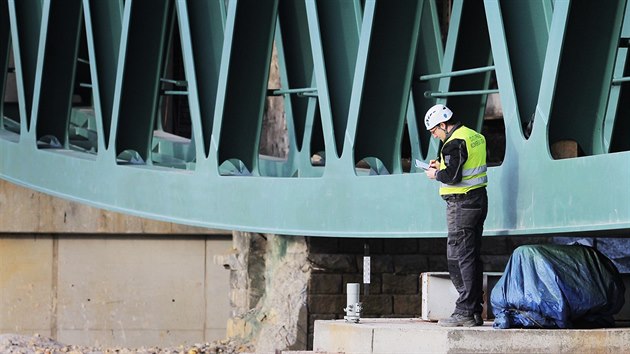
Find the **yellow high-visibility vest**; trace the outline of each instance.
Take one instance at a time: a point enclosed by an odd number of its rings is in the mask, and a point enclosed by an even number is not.
[[[461,139],[465,141],[468,154],[468,158],[462,167],[462,179],[459,183],[453,184],[449,184],[441,183],[439,191],[440,195],[455,194],[463,194],[475,189],[486,186],[488,181],[486,171],[487,171],[486,156],[486,144],[485,137],[481,134],[464,126],[459,127],[453,133],[445,142],[443,146],[454,139]],[[440,169],[445,169],[446,166],[443,154],[440,151],[441,159],[441,164]]]

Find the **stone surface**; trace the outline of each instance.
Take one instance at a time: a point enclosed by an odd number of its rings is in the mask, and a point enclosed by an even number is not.
[[[446,238],[428,238],[426,239],[420,239],[418,242],[418,253],[428,255],[438,255],[445,254],[446,250]]]
[[[342,295],[315,295],[311,294],[308,299],[308,304],[309,312],[313,314],[339,314],[343,313],[343,309],[346,305],[346,296]]]
[[[331,272],[336,272],[349,273],[357,271],[357,266],[355,256],[346,254],[309,254],[308,258],[312,266],[314,271]]]
[[[371,294],[367,296],[364,296],[360,299],[363,304],[363,310],[362,317],[390,317],[393,313],[393,300],[391,295],[383,295],[385,294],[373,295]]]
[[[421,295],[418,294],[414,295],[393,295],[393,304],[394,314],[398,316],[420,317],[421,313]]]
[[[414,275],[383,274],[382,292],[392,294],[418,294],[419,284],[418,276]]]
[[[235,308],[235,316],[228,322],[228,338],[250,343],[259,352],[273,352],[277,349],[305,348],[307,343],[308,323],[306,308],[306,289],[310,278],[311,268],[307,258],[308,248],[303,237],[255,234],[235,232],[235,238],[239,239],[235,243],[239,253],[238,257],[243,259],[243,268],[248,269],[250,264],[264,262],[264,271],[248,272],[251,277],[261,277],[265,282],[246,282],[247,289],[232,289],[236,291],[262,294],[255,303],[250,303],[249,308]],[[266,245],[261,253],[261,245]],[[258,253],[257,257],[250,256]],[[262,237],[266,242],[261,242]]]
[[[342,274],[312,274],[310,281],[310,290],[311,294],[332,294],[341,292],[342,288]]]
[[[308,237],[307,242],[310,254],[327,253],[337,253],[339,249],[338,245],[339,239],[330,237]]]
[[[370,267],[371,273],[392,273],[394,270],[394,263],[392,255],[374,255],[370,257]],[[363,256],[357,256],[358,271],[363,272]]]
[[[426,256],[420,255],[401,255],[394,258],[394,270],[396,274],[411,274],[416,275],[428,269],[428,260]]]

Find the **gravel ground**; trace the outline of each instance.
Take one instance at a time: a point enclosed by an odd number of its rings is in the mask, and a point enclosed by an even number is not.
[[[243,353],[252,352],[253,348],[249,345],[228,340],[218,341],[210,343],[198,344],[166,348],[151,347],[131,348],[125,348],[117,347],[111,348],[89,347],[62,344],[50,338],[45,337],[38,334],[31,336],[12,334],[0,334],[0,353],[5,354],[211,354],[220,353],[224,354]]]

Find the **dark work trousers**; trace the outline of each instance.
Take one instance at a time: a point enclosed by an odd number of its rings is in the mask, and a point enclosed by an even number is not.
[[[483,264],[480,257],[481,240],[484,222],[486,218],[488,209],[488,203],[486,187],[471,190],[468,194],[443,196],[447,204],[447,223],[448,227],[447,252],[448,269],[452,281],[459,294],[454,313],[467,316],[482,312],[483,292]]]

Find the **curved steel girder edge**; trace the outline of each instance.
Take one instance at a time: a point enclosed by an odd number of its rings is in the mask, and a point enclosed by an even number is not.
[[[226,176],[210,176],[202,172],[108,165],[98,161],[73,158],[52,150],[27,150],[19,144],[0,141],[0,177],[14,183],[52,195],[105,209],[158,220],[216,229],[295,235],[353,237],[442,237],[446,235],[444,203],[437,195],[437,183],[427,180],[423,173],[384,176],[297,178]],[[622,167],[630,165],[630,153],[618,153],[565,160],[551,160],[519,159],[517,164],[507,161],[501,166],[489,169],[489,212],[484,235],[519,235],[622,231],[630,229],[630,169]],[[618,181],[614,193],[602,193],[604,178],[612,173]],[[608,171],[596,170],[591,166],[604,166]]]

